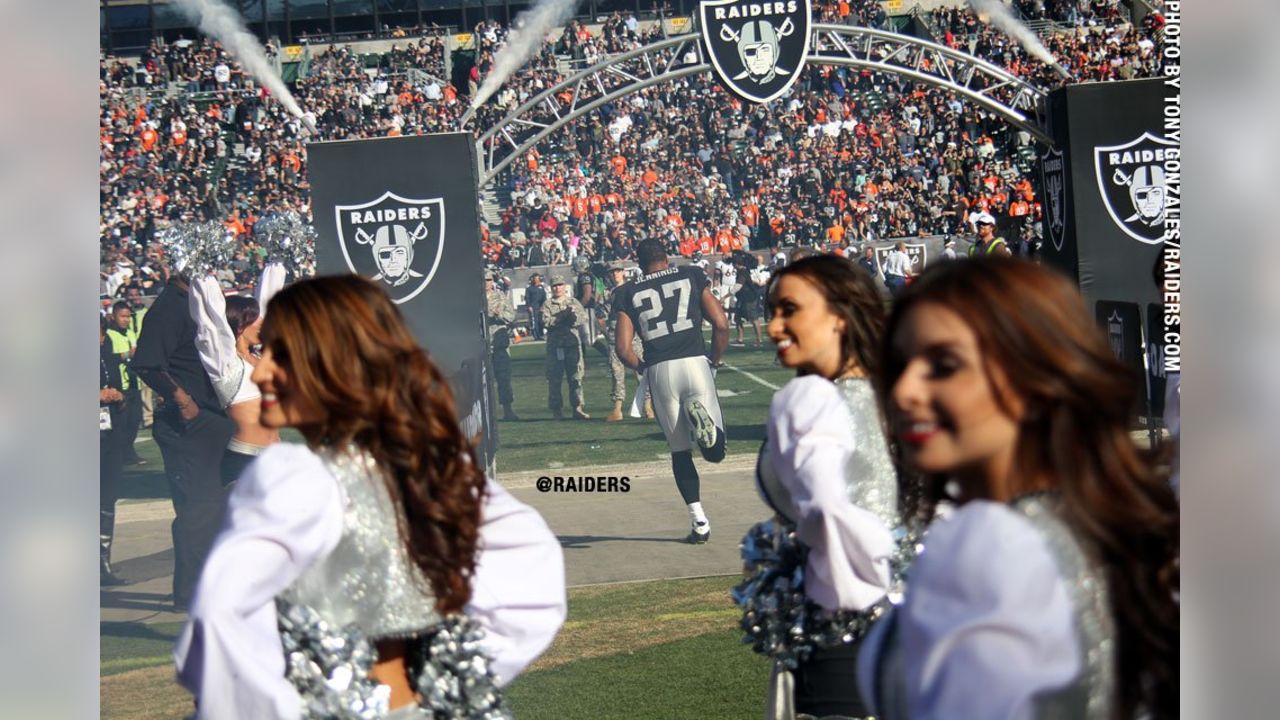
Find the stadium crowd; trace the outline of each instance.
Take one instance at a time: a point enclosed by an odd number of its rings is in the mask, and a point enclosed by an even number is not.
[[[647,237],[660,237],[674,255],[824,244],[848,247],[887,238],[972,232],[971,216],[988,211],[1015,250],[1033,252],[1040,218],[1031,136],[948,92],[883,73],[810,65],[790,95],[768,106],[745,107],[720,89],[709,76],[693,76],[646,89],[605,107],[527,153],[500,182],[501,218],[485,229],[484,252],[499,267],[567,263],[579,256],[605,261],[632,257],[635,243]],[[305,128],[253,82],[217,42],[203,39],[151,46],[135,64],[104,57],[101,62],[101,245],[104,295],[115,296],[134,286],[148,294],[164,273],[155,234],[171,222],[220,219],[243,242],[233,265],[222,272],[227,286],[250,286],[266,254],[253,240],[253,223],[266,213],[293,209],[308,217]],[[476,61],[466,87],[454,87],[446,76],[442,38],[428,36],[398,45],[371,64],[346,46],[308,56],[293,92],[324,140],[436,132],[455,128],[506,37],[506,27],[486,20],[475,27]],[[1133,26],[1106,0],[1060,0],[1024,9],[1025,14],[1059,23],[1045,42],[1066,68],[1081,81],[1148,77],[1156,69],[1161,22],[1158,11]],[[485,129],[508,110],[564,78],[565,71],[649,43],[662,33],[657,24],[644,30],[634,16],[614,15],[596,32],[573,20],[483,106],[471,127]],[[939,41],[975,54],[1044,87],[1064,80],[965,8],[951,8],[925,16]],[[816,2],[816,20],[864,25],[884,23],[880,4],[867,0]]]

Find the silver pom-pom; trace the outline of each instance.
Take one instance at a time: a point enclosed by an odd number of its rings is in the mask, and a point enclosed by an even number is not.
[[[483,630],[479,624],[464,614],[453,614],[446,617],[418,640],[414,671],[417,688],[422,697],[421,706],[435,720],[509,720],[512,716],[497,685],[489,660],[482,648]]]
[[[267,251],[268,261],[280,261],[295,278],[309,277],[315,275],[315,251],[316,231],[312,226],[306,223],[295,210],[281,213],[274,213],[261,218],[255,223],[253,232],[255,240]]]
[[[286,656],[286,675],[304,701],[303,717],[342,720],[372,720],[383,717],[389,709],[389,688],[380,685],[368,676],[376,661],[376,651],[371,643],[355,625],[335,629],[310,607],[277,599],[278,623]]]
[[[389,711],[390,689],[368,677],[377,660],[376,647],[354,624],[339,628],[324,620],[313,608],[277,598],[278,624],[286,657],[286,676],[303,699],[303,717],[309,720],[370,720],[383,717]],[[419,696],[423,716],[438,720],[511,720],[512,716],[498,687],[488,659],[482,648],[483,630],[479,624],[462,613],[448,616],[410,641],[409,678]]]
[[[755,651],[771,658],[792,670],[807,661],[815,650],[850,644],[860,639],[894,602],[899,602],[906,569],[915,555],[919,535],[903,530],[897,533],[898,547],[890,561],[891,585],[889,597],[866,610],[829,612],[810,600],[804,590],[804,569],[809,549],[797,538],[794,526],[769,519],[753,526],[741,542],[741,554],[749,575],[731,591],[734,600],[744,611],[740,626],[745,633],[744,641]]]
[[[174,224],[157,235],[174,272],[186,273],[193,277],[230,267],[236,248],[234,235],[220,222],[216,221]]]

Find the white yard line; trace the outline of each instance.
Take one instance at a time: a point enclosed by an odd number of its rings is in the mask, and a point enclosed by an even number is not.
[[[739,373],[756,382],[772,390],[779,390],[780,386],[773,384],[754,374],[748,371],[743,370],[731,364],[725,363],[724,367]]]

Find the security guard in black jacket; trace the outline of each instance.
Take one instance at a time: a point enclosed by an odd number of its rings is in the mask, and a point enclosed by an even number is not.
[[[100,574],[100,585],[109,587],[127,583],[113,573],[110,560],[114,531],[116,502],[119,494],[124,464],[130,449],[124,445],[128,441],[126,395],[123,387],[127,371],[106,340],[105,327],[100,327]]]

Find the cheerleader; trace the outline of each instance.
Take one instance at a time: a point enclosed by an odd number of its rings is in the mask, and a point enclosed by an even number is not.
[[[486,478],[475,460],[475,448],[459,427],[449,386],[426,352],[417,346],[396,307],[379,287],[354,275],[302,280],[277,294],[262,329],[263,353],[252,374],[261,392],[261,424],[268,428],[296,427],[307,445],[278,443],[266,449],[241,476],[230,497],[226,522],[207,562],[175,654],[180,682],[195,694],[200,718],[498,718],[508,716],[498,688],[511,680],[550,644],[566,612],[563,560],[557,541],[538,515]]]
[[[1031,263],[1010,258],[988,257],[931,266],[899,296],[887,328],[882,363],[887,413],[910,472],[901,491],[926,518],[943,499],[957,506],[948,518],[934,521],[911,573],[903,604],[872,630],[859,659],[859,684],[880,718],[1161,718],[1178,716],[1179,630],[1178,586],[1179,510],[1159,461],[1136,446],[1128,431],[1131,409],[1142,382],[1116,361],[1074,287],[1065,278]]]
[[[774,520],[755,526],[744,542],[744,559],[756,570],[734,593],[746,610],[743,625],[756,649],[774,659],[767,718],[861,718],[869,715],[853,684],[858,643],[870,623],[884,611],[891,584],[890,562],[895,546],[889,529],[898,527],[896,479],[873,386],[884,319],[883,302],[869,277],[848,260],[830,255],[803,258],[777,271],[770,285],[767,300],[771,316],[767,328],[781,364],[797,370],[799,376],[776,393],[770,405],[766,439],[756,468],[761,498],[777,513]],[[804,577],[798,588],[793,580],[799,570]]]
[[[266,265],[257,288],[257,299],[237,295],[226,298],[217,279],[211,274],[193,279],[189,296],[189,310],[196,326],[196,345],[199,356],[219,400],[237,428],[223,456],[220,469],[223,485],[230,485],[267,446],[279,440],[279,431],[260,424],[260,392],[250,378],[258,359],[253,350],[260,344],[260,332],[265,314],[265,308],[271,297],[283,287],[286,273],[282,264],[274,262]]]

